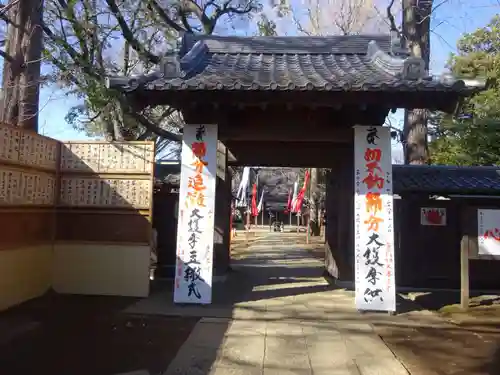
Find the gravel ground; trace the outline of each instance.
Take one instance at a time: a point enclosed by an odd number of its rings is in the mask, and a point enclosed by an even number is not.
[[[494,333],[490,331],[481,331],[476,328],[472,330],[452,326],[448,328],[420,327],[386,327],[378,325],[376,329],[389,347],[406,367],[412,375],[432,375],[436,374],[451,375],[477,375],[481,374],[495,375],[500,374],[500,332]]]

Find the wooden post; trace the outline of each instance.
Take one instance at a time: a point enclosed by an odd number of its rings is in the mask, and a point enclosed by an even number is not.
[[[324,219],[326,215],[326,210],[322,215],[322,226],[323,232],[322,231],[323,238],[323,242],[324,240],[326,244],[326,237],[327,225],[325,223],[325,219]]]
[[[460,303],[462,309],[467,310],[469,306],[469,296],[470,298],[469,284],[469,239],[467,235],[462,235],[460,254],[461,264],[461,288]]]
[[[310,230],[309,226],[310,220],[310,216],[308,216],[306,222],[306,244],[309,244],[310,236]]]
[[[311,189],[311,181],[312,179],[310,178],[307,186],[309,201],[309,206],[307,218],[305,221],[306,233],[306,244],[309,244],[310,230],[311,230],[310,226],[311,220],[311,200],[312,196]],[[312,171],[312,167],[308,169],[310,175],[311,177]],[[319,208],[315,207],[316,211]]]
[[[246,215],[246,245],[248,245],[249,240],[250,222],[250,212],[251,211],[247,210]]]
[[[231,201],[230,219],[230,224],[229,231],[230,229],[229,244],[229,249],[231,255],[231,244],[233,240],[233,214],[234,210],[233,209],[233,205]]]

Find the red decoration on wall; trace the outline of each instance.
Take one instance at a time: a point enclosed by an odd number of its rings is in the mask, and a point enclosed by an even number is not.
[[[446,226],[446,208],[421,208],[421,225],[438,226]]]

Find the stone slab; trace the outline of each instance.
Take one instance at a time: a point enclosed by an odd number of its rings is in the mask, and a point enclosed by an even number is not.
[[[322,276],[323,263],[298,244],[284,246],[280,241],[280,234],[270,234],[247,249],[242,250],[234,268],[234,273],[242,275],[242,292],[234,294],[238,300],[229,308],[221,309],[216,315],[217,306],[199,308],[191,307],[181,310],[192,316],[194,310],[203,313],[206,318],[199,322],[171,365],[167,374],[204,375],[384,375],[407,375],[406,370],[374,331],[367,314],[361,315],[355,310],[353,293],[329,285]]]
[[[395,357],[391,358],[374,358],[356,359],[355,362],[359,370],[360,375],[409,375],[409,373],[401,364]]]

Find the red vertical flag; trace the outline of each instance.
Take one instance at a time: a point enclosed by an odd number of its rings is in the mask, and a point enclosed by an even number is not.
[[[301,209],[302,204],[309,179],[309,170],[306,170],[305,175],[304,183],[297,196],[296,203],[294,209],[295,212],[299,212]]]
[[[258,217],[257,201],[256,203],[257,196],[256,198],[257,192],[257,185],[255,184],[253,184],[252,194],[251,211],[252,216],[256,217],[257,215]]]
[[[291,212],[292,206],[292,192],[290,188],[289,192],[287,206],[285,214],[286,213],[287,213]]]

